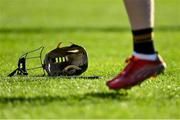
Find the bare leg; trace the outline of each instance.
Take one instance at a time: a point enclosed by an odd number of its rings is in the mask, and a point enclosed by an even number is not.
[[[133,30],[139,30],[149,28],[153,28],[154,26],[154,0],[124,0],[124,2],[129,18],[131,26]]]

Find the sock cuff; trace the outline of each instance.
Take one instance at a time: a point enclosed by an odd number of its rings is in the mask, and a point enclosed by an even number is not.
[[[146,29],[133,30],[132,31],[132,32],[134,36],[139,35],[152,33],[153,32],[153,28],[144,28]]]
[[[132,33],[133,33],[133,37],[134,51],[141,54],[141,53],[147,55],[145,54],[151,55],[149,54],[154,54],[155,52],[154,46],[153,43],[153,28],[147,28],[145,29],[133,30]]]

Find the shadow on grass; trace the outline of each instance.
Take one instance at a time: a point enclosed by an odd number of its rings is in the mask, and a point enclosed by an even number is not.
[[[105,92],[107,93],[103,92],[99,92],[95,93],[88,93],[84,95],[85,98],[92,97],[92,98],[107,99],[120,99],[124,98],[128,95],[127,92]]]
[[[72,101],[77,103],[81,101],[95,101],[97,102],[99,100],[126,100],[127,98],[127,93],[111,92],[107,93],[103,92],[99,92],[97,93],[88,93],[81,95],[72,95],[65,97],[67,96],[45,96],[29,97],[0,97],[0,104],[6,104],[10,103],[15,104],[20,103],[21,105],[21,103],[38,104],[46,104],[52,102],[58,102],[56,101],[62,102],[66,102],[70,104],[71,104]]]
[[[78,31],[83,32],[125,32],[130,31],[130,28],[128,27],[113,26],[111,27],[93,27],[89,26],[81,27],[76,26],[78,27],[60,27],[54,28],[48,27],[50,28],[46,27],[38,28],[39,27],[33,28],[0,28],[0,33],[50,33],[67,32],[80,32]],[[164,26],[157,26],[155,30],[160,31],[180,31],[180,26],[176,25],[178,26],[170,25],[166,25]]]

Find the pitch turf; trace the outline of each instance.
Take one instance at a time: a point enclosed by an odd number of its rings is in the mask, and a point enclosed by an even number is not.
[[[125,10],[122,1],[118,0],[47,0],[0,0],[0,118],[180,118],[180,67],[180,50],[179,52],[180,44],[180,15],[179,0],[156,0],[156,26],[155,43],[158,50],[167,62],[168,68],[164,75],[160,75],[158,78],[150,79],[142,84],[127,91],[121,90],[117,92],[108,90],[105,84],[106,80],[110,79],[120,71],[124,65],[124,60],[132,51],[132,47],[131,34]],[[16,63],[19,56],[25,52],[37,48],[42,45],[46,46],[46,52],[56,47],[57,43],[61,41],[70,41],[82,45],[87,49],[89,56],[89,70],[83,75],[99,75],[105,78],[94,80],[74,79],[63,79],[43,77],[14,77],[12,78],[6,77],[9,72],[16,68]],[[42,71],[35,71],[38,75]],[[34,60],[32,65],[37,65]]]

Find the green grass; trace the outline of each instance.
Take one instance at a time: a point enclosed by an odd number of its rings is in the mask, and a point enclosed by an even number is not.
[[[156,47],[167,63],[168,67],[167,71],[162,75],[154,79],[150,79],[142,84],[127,91],[121,90],[118,92],[108,90],[104,83],[118,73],[124,66],[124,59],[132,53],[132,39],[129,25],[126,13],[122,1],[114,0],[37,0],[0,0],[0,89],[0,118],[179,118],[180,120],[180,64],[179,60],[180,52],[179,50],[180,46],[179,42],[180,38],[180,15],[179,0],[156,0],[156,22],[155,43]],[[94,80],[72,79],[63,79],[44,77],[6,77],[12,70],[16,68],[16,64],[19,56],[25,52],[37,48],[42,45],[46,46],[45,52],[54,48],[61,41],[70,41],[82,45],[87,49],[89,56],[89,66],[88,71],[83,75],[99,75],[105,77],[102,79]],[[40,70],[31,74],[41,74]],[[33,65],[37,64],[33,61]]]

